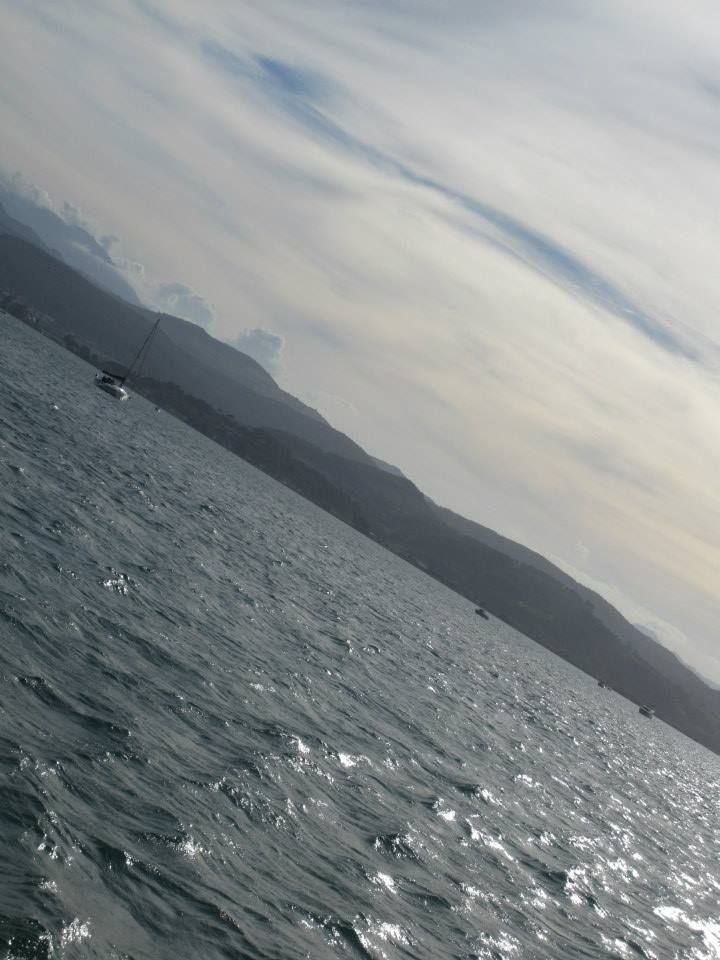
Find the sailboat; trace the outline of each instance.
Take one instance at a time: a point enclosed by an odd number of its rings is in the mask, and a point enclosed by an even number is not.
[[[158,317],[150,332],[145,339],[130,365],[125,375],[121,375],[102,369],[96,376],[95,380],[96,386],[116,399],[121,400],[127,400],[129,395],[124,383],[132,376],[138,377],[146,358],[153,339],[156,334],[162,318]]]

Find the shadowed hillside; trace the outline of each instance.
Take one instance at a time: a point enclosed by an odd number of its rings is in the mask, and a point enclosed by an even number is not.
[[[282,390],[256,361],[232,347],[215,340],[200,328],[176,317],[166,316],[144,368],[145,373],[156,378],[176,383],[184,390],[231,414],[246,425],[287,429],[325,449],[361,460],[370,460],[358,445],[328,424],[317,412]],[[39,311],[53,318],[55,335],[68,334],[97,354],[110,358],[119,369],[127,366],[154,323],[156,314],[134,306],[100,288],[60,260],[22,238],[0,234],[0,289],[24,299]]]

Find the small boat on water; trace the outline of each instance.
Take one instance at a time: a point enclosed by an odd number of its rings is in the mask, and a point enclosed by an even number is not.
[[[158,317],[153,327],[143,342],[124,375],[105,370],[100,371],[96,376],[95,380],[96,386],[114,398],[120,400],[127,400],[129,395],[124,383],[132,376],[139,376],[141,368],[147,357],[151,343],[159,327],[161,318]]]
[[[97,374],[95,381],[96,385],[102,390],[119,400],[124,400],[128,399],[128,393],[124,386],[125,378],[104,370]]]
[[[655,709],[651,706],[646,704],[639,707],[639,713],[646,717],[651,718],[655,717]]]
[[[484,619],[489,619],[489,616],[487,612],[484,608],[480,607],[478,607],[475,612]]]
[[[604,680],[600,679],[598,681],[598,686],[602,688],[606,688],[609,686],[608,685]]]

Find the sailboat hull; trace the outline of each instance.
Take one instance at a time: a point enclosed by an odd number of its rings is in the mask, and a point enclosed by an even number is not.
[[[107,383],[96,381],[98,387],[105,392],[116,399],[121,400],[128,400],[128,393],[120,384]]]

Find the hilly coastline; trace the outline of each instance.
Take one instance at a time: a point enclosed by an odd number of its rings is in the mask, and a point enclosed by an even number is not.
[[[720,752],[720,694],[664,647],[632,625],[602,597],[578,583],[541,556],[483,526],[435,504],[393,466],[376,460],[312,409],[281,389],[260,364],[185,320],[166,315],[141,378],[133,382],[133,389],[350,525],[635,702],[654,702],[658,716],[714,751]],[[155,314],[91,280],[53,250],[29,227],[0,209],[0,306],[96,366],[124,368],[153,323]]]

